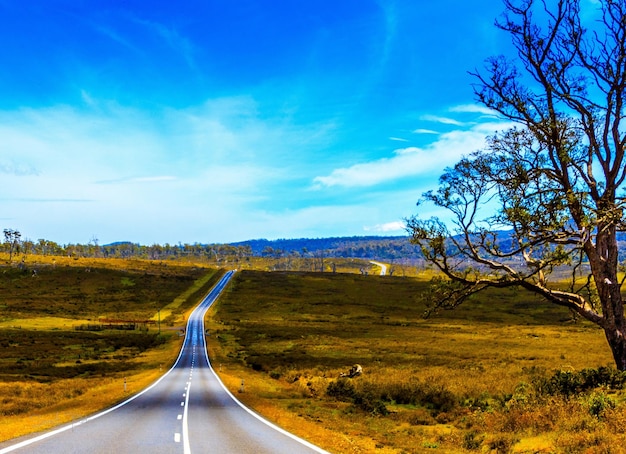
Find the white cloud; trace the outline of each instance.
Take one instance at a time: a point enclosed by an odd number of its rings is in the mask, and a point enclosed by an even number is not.
[[[436,131],[429,129],[418,128],[413,131],[413,133],[418,134],[431,134],[436,135],[440,133]]]
[[[408,142],[409,140],[403,138],[393,137],[389,137],[389,140],[401,142]]]
[[[293,177],[293,149],[305,150],[324,138],[322,133],[314,138],[304,135],[301,128],[259,117],[254,100],[243,98],[213,100],[197,107],[146,113],[100,101],[95,108],[76,109],[65,106],[0,112],[0,161],[1,187],[0,208],[11,215],[15,227],[30,235],[65,242],[86,241],[95,233],[105,242],[125,239],[144,242],[211,241],[219,234],[225,236],[231,233],[228,226],[238,222],[249,228],[250,217],[258,216],[257,202],[271,198],[276,186]]]
[[[464,126],[464,123],[452,118],[433,115],[427,114],[420,117],[421,120],[455,126]]]
[[[454,106],[449,109],[450,112],[461,113],[478,113],[490,116],[497,116],[497,112],[482,105],[474,104],[464,104],[460,105]]]
[[[385,233],[396,232],[406,232],[406,226],[404,222],[400,221],[394,221],[386,223],[382,224],[378,224],[373,226],[366,226],[362,229],[367,232]]]
[[[408,148],[397,149],[393,152],[397,155],[404,155],[414,153],[418,153],[422,150],[421,149],[417,147],[406,147]]]
[[[329,175],[315,177],[313,186],[318,189],[325,187],[367,187],[407,177],[415,177],[426,175],[439,174],[445,167],[450,166],[457,162],[462,156],[484,147],[486,135],[504,127],[503,123],[483,123],[475,126],[468,130],[457,130],[442,134],[438,137],[436,141],[425,147],[410,147],[394,150],[393,156],[369,162],[355,164],[349,167],[335,169]]]

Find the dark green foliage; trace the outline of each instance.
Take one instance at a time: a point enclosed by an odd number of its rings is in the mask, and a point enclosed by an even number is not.
[[[72,266],[38,265],[36,274],[9,266],[0,266],[0,293],[2,297],[0,317],[10,319],[24,319],[26,327],[29,318],[44,315],[60,317],[64,319],[81,318],[92,320],[85,328],[98,327],[98,331],[76,330],[81,326],[70,323],[48,329],[21,329],[20,323],[9,329],[0,329],[0,380],[7,381],[21,380],[25,377],[43,382],[51,382],[59,379],[95,375],[105,375],[128,370],[138,367],[129,360],[146,351],[167,342],[172,333],[158,334],[156,324],[144,323],[152,318],[158,309],[170,303],[193,285],[196,280],[210,273],[211,277],[175,309],[176,316],[196,304],[221,274],[207,269],[143,263],[139,269],[119,269]],[[100,317],[117,320],[114,324],[102,323]],[[120,327],[141,329],[119,330]],[[163,326],[167,321],[161,320]]]
[[[341,401],[347,402],[351,402],[359,409],[371,414],[384,416],[389,413],[381,397],[380,392],[370,385],[362,386],[357,390],[352,380],[348,378],[341,378],[328,385],[326,393],[329,396]]]
[[[387,416],[389,412],[383,400],[381,399],[380,394],[377,390],[372,387],[366,387],[361,391],[356,393],[353,401],[358,408],[373,415]]]
[[[110,361],[114,359],[123,360],[164,343],[170,335],[159,335],[155,333],[127,332],[105,332],[101,333],[64,331],[0,330],[0,379],[5,380],[15,380],[28,376],[39,381],[51,381],[62,378],[70,378],[78,376],[110,373],[129,369],[132,365],[125,361]]]
[[[425,383],[412,381],[403,383],[393,383],[385,387],[381,391],[381,398],[386,401],[406,405],[417,405],[431,410],[435,413],[448,412],[458,405],[458,400],[456,396],[442,385],[431,383]]]
[[[589,396],[587,403],[589,413],[593,416],[600,418],[607,409],[612,409],[616,407],[616,402],[612,398],[608,396],[603,392],[593,393],[593,394]]]
[[[207,269],[175,267],[155,266],[148,272],[141,270],[125,270],[88,267],[38,265],[35,278],[30,271],[8,266],[0,267],[0,291],[3,306],[2,317],[21,318],[35,317],[43,314],[68,318],[83,318],[100,317],[106,314],[112,318],[123,318],[116,315],[123,313],[125,319],[146,319],[152,317],[158,309],[170,303],[193,284],[195,280],[207,273]],[[198,302],[199,296],[192,302]]]
[[[112,336],[113,338],[111,343],[112,347],[116,350],[123,348],[130,348],[135,349],[139,352],[142,352],[150,348],[156,347],[164,343],[166,339],[165,335],[155,334],[145,334],[126,333],[118,335]]]
[[[611,389],[623,389],[626,379],[626,373],[613,368],[605,367],[600,367],[596,369],[584,369],[580,371],[557,371],[549,378],[539,377],[534,380],[535,387],[539,394],[558,395],[568,397],[589,391],[596,388],[603,387]]]
[[[341,378],[328,385],[326,394],[340,401],[353,402],[356,406],[365,411],[376,414],[384,415],[389,414],[385,404],[411,405],[425,408],[435,415],[451,411],[458,406],[458,398],[443,386],[419,382],[402,383],[376,384],[366,382],[355,385],[352,379]]]
[[[351,379],[343,378],[342,378],[330,383],[327,388],[326,394],[329,396],[341,401],[352,401],[356,395],[357,392]]]

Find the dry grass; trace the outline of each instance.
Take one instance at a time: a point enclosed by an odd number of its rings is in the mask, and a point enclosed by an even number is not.
[[[364,264],[347,260],[337,269],[351,274],[262,272],[242,271],[207,320],[211,334],[209,346],[213,364],[234,394],[278,424],[334,453],[502,452],[619,453],[626,440],[622,432],[626,420],[623,392],[602,388],[572,396],[538,395],[532,384],[560,369],[571,371],[612,364],[606,341],[595,326],[571,321],[569,314],[528,294],[512,291],[487,293],[452,312],[422,320],[424,279],[358,275]],[[160,307],[163,325],[181,325],[211,279],[200,264],[138,260],[27,257],[21,268],[12,267],[0,275],[0,291],[7,296],[0,305],[0,342],[7,342],[0,357],[0,410],[3,414],[0,441],[47,428],[105,408],[150,384],[171,364],[181,344],[177,336],[165,336],[169,341],[139,348],[135,339],[110,332],[98,337],[76,335],[73,326],[113,314],[129,317],[155,318]],[[363,365],[365,373],[335,397],[328,395],[329,386],[339,386],[338,376],[356,362]],[[248,265],[274,268],[288,265],[279,261],[262,260]],[[48,375],[63,366],[76,372],[70,378]],[[153,286],[167,287],[166,296],[157,298]],[[89,355],[76,357],[80,345]],[[89,369],[107,363],[106,371]],[[288,264],[305,268],[312,263]]]
[[[604,452],[619,453],[626,440],[619,425],[626,417],[623,393],[603,388],[568,398],[557,395],[539,395],[532,385],[548,378],[557,370],[577,371],[585,368],[612,365],[611,355],[600,330],[588,323],[572,323],[569,314],[528,294],[512,291],[487,293],[455,311],[425,320],[420,317],[423,306],[417,296],[425,287],[424,280],[350,275],[245,272],[240,272],[208,320],[211,330],[210,355],[235,394],[271,419],[332,452],[481,452],[548,452],[553,453]],[[337,398],[326,393],[355,362],[363,366],[365,373],[349,382],[355,391],[342,389]],[[245,393],[237,393],[242,377],[245,381]]]
[[[84,417],[111,406],[142,390],[160,377],[172,364],[181,346],[181,341],[177,340],[145,353],[133,359],[133,366],[125,373],[109,374],[105,376],[84,378],[75,377],[46,383],[42,383],[32,380],[23,380],[0,383],[0,409],[3,415],[0,427],[0,442],[34,432],[42,431],[67,422]]]
[[[49,428],[111,406],[146,387],[171,366],[181,346],[176,325],[183,325],[189,312],[219,276],[215,269],[204,269],[193,264],[165,263],[136,260],[73,259],[61,257],[31,257],[20,265],[0,267],[0,287],[4,296],[0,308],[0,413],[2,420],[0,427],[0,441]],[[158,307],[167,307],[167,315],[162,317],[162,334],[157,334],[157,325],[145,326],[139,331],[76,331],[75,327],[88,323],[97,323],[101,317],[113,317],[124,320],[141,319],[156,319]]]

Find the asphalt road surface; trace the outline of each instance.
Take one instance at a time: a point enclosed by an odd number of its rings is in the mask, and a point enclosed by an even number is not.
[[[103,412],[43,434],[11,443],[3,443],[0,454],[12,452],[33,454],[70,453],[147,453],[161,454],[178,453],[182,454],[201,453],[263,453],[272,454],[325,453],[321,449],[286,432],[260,417],[237,401],[233,395],[227,391],[211,367],[207,356],[203,316],[228,283],[234,272],[229,271],[194,311],[188,321],[185,340],[179,356],[174,366],[159,380],[147,389],[116,406]]]

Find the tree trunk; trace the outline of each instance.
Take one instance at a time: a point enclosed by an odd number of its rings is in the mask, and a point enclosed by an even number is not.
[[[626,339],[624,336],[624,331],[622,326],[622,329],[605,329],[605,335],[611,350],[617,369],[622,371],[626,371]]]
[[[621,292],[621,285],[615,282],[602,285],[600,291],[600,295],[602,299],[603,317],[605,321],[604,328],[605,335],[612,352],[616,367],[620,370],[626,371],[626,320],[624,316],[624,307]],[[612,276],[616,281],[618,276]]]

